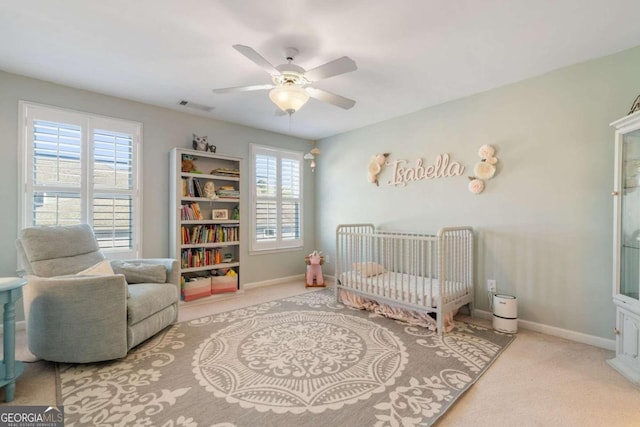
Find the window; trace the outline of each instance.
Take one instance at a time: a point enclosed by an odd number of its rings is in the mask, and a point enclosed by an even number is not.
[[[20,143],[22,163],[20,216],[23,227],[47,225],[64,225],[86,223],[91,225],[102,250],[109,257],[131,258],[139,256],[141,203],[139,195],[140,168],[138,163],[142,124],[21,102],[20,112],[23,125]]]
[[[298,248],[303,246],[302,233],[302,153],[251,144],[252,170],[253,174],[252,181],[252,243],[251,250],[256,251]]]

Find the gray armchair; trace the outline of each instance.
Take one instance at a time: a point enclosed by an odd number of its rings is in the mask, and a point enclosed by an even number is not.
[[[92,230],[87,224],[69,226],[49,227],[33,227],[22,230],[16,243],[17,249],[29,281],[24,289],[25,309],[29,350],[39,358],[55,362],[84,363],[101,361],[124,357],[130,349],[151,337],[177,320],[179,296],[179,277],[177,261],[173,259],[126,260],[127,263],[112,261],[113,272],[122,274],[81,273],[104,260]],[[164,283],[144,283],[146,277]]]

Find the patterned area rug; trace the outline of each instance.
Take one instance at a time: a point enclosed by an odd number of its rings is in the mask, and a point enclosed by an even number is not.
[[[96,364],[75,365],[61,364],[58,368],[58,404],[64,405],[66,426],[214,426],[218,427],[293,426],[424,426],[433,424],[482,374],[512,340],[512,336],[458,321],[453,332],[441,337],[428,330],[339,305],[330,290],[322,290],[177,324],[135,349],[124,359]]]

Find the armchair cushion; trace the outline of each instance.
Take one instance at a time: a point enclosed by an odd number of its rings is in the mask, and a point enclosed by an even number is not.
[[[106,259],[76,274],[78,276],[86,276],[113,275],[115,274],[109,261],[110,260],[106,260]],[[127,285],[127,299],[130,295]],[[56,276],[59,277],[66,277],[64,276]],[[126,276],[125,279],[126,282]]]
[[[86,275],[90,276],[99,275],[111,275],[115,274],[113,269],[111,265],[108,260],[104,260],[80,272],[76,273],[78,275]]]
[[[23,260],[24,267],[27,274],[32,274],[42,277],[47,277],[71,275],[92,266],[105,259],[104,255],[100,251],[92,230],[88,225],[83,224],[60,227],[35,227],[23,229],[20,234],[20,238],[17,242],[18,251]]]
[[[139,284],[132,284],[128,285],[130,296],[127,303],[127,316],[129,325],[134,325],[139,322],[169,306],[178,302],[178,289],[174,284],[160,283],[141,283]]]
[[[166,269],[163,265],[157,264],[151,264],[143,262],[112,261],[111,266],[116,274],[123,274],[128,284],[147,283],[165,283],[167,278]]]

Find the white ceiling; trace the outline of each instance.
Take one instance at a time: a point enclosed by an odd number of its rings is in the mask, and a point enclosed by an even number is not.
[[[0,66],[2,70],[93,91],[309,139],[327,137],[540,74],[558,68],[640,45],[640,0],[226,0],[3,0],[0,4]],[[270,83],[270,75],[232,48],[233,43],[251,46],[275,66],[284,62],[284,47],[293,46],[300,50],[294,63],[308,69],[345,55],[356,61],[359,70],[320,81],[316,87],[357,100],[355,107],[347,111],[312,99],[291,117],[274,115],[275,107],[269,100],[267,91],[214,95],[213,88]],[[205,114],[176,105],[182,99],[214,107],[213,112]]]

